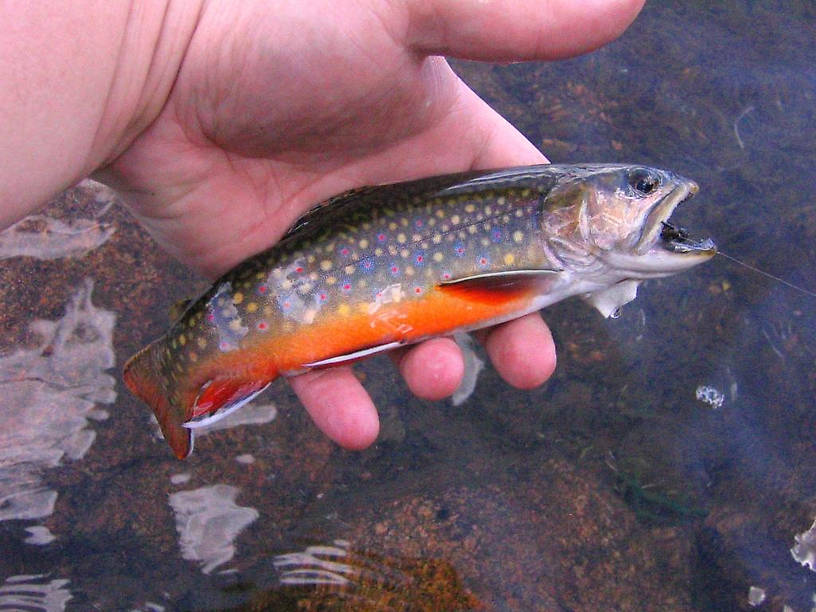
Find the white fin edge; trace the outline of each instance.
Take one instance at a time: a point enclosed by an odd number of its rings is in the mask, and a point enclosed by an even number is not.
[[[405,344],[399,341],[396,341],[356,351],[354,352],[304,364],[302,365],[307,368],[313,368],[337,365],[358,360],[376,354],[394,349],[402,346]]]
[[[236,402],[218,410],[211,414],[201,417],[195,418],[183,423],[183,427],[192,430],[205,427],[216,423],[245,405],[254,399],[258,395],[268,388],[269,384]]]

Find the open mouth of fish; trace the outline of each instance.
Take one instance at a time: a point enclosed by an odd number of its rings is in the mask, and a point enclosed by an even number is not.
[[[685,259],[705,260],[716,254],[716,246],[710,238],[700,239],[692,238],[687,230],[673,223],[669,220],[676,207],[694,196],[698,190],[697,184],[689,180],[684,180],[673,190],[656,203],[648,214],[642,233],[634,248],[635,253],[653,260],[668,264],[669,260],[675,260],[675,266]],[[684,265],[693,265],[689,260]]]
[[[683,178],[676,187],[657,202],[648,213],[640,235],[630,252],[608,251],[603,256],[607,263],[615,268],[627,271],[641,278],[667,275],[687,269],[704,262],[714,256],[718,250],[711,239],[692,239],[687,231],[668,220],[678,205],[694,196],[698,189],[696,183]]]

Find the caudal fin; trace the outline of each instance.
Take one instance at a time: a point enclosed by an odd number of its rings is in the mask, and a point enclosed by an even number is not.
[[[166,379],[162,375],[159,360],[162,340],[157,340],[144,348],[126,362],[123,372],[124,381],[132,393],[141,399],[151,407],[158,421],[165,438],[178,458],[183,459],[191,453],[193,445],[193,433],[183,426],[185,416],[183,407],[178,404],[178,393],[173,389],[167,387]]]

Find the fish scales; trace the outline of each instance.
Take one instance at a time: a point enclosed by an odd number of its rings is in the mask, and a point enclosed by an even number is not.
[[[240,406],[277,377],[349,362],[373,353],[459,330],[482,327],[524,314],[566,296],[561,288],[547,300],[548,287],[564,283],[564,266],[593,268],[580,241],[589,230],[587,223],[613,223],[601,217],[640,219],[645,213],[622,213],[613,207],[591,217],[587,211],[587,193],[601,192],[605,180],[616,189],[632,170],[617,166],[536,166],[481,172],[470,172],[352,190],[332,198],[303,215],[277,245],[245,261],[219,279],[208,291],[191,303],[163,337],[141,351],[125,366],[125,380],[131,389],[154,408],[165,435],[180,458],[191,451],[190,423],[213,413]]]

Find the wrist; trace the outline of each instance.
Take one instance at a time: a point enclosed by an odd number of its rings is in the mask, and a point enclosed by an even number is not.
[[[92,148],[83,172],[88,174],[114,160],[154,121],[166,104],[201,14],[204,0],[152,0],[133,3],[121,39],[121,45],[117,51],[116,66]]]
[[[94,0],[60,3],[49,0],[4,3],[0,15],[6,25],[0,43],[0,158],[0,229],[29,213],[119,154],[154,120],[166,102],[196,26],[204,0],[145,0],[129,3]]]

